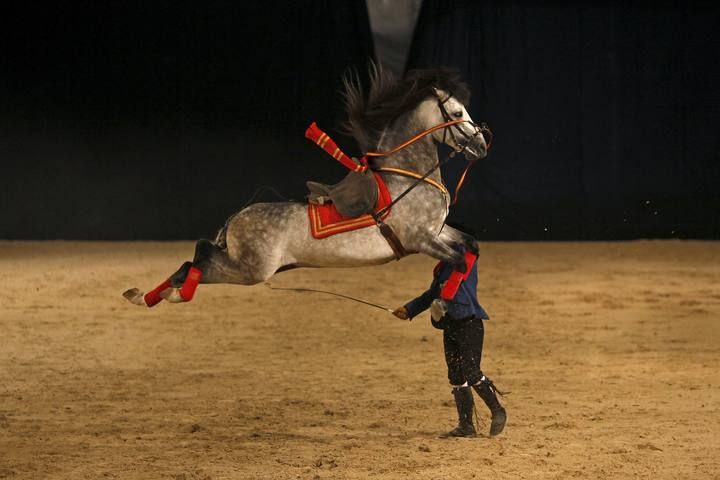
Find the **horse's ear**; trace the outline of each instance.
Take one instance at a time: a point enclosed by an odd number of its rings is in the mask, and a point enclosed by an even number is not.
[[[441,90],[435,86],[432,86],[432,89],[436,98],[444,103],[450,98],[448,95],[448,97],[444,99],[444,91]]]

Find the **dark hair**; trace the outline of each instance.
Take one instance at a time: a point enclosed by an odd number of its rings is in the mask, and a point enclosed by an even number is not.
[[[455,69],[441,67],[411,70],[401,79],[397,79],[389,72],[383,70],[381,66],[371,62],[368,69],[369,79],[369,89],[365,92],[356,70],[349,71],[343,78],[344,89],[343,93],[348,119],[343,125],[345,132],[353,136],[363,150],[367,151],[377,146],[381,132],[401,115],[413,109],[425,99],[434,95],[434,88],[445,91],[464,104],[469,103],[470,93],[468,86],[461,81],[459,72]]]

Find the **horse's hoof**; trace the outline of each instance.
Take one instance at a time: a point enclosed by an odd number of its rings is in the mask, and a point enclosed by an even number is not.
[[[144,299],[144,293],[137,288],[132,288],[127,290],[123,293],[123,297],[132,303],[139,306],[147,306],[147,305]]]
[[[162,291],[160,295],[163,299],[171,303],[182,303],[187,301],[181,296],[179,288],[169,288]]]

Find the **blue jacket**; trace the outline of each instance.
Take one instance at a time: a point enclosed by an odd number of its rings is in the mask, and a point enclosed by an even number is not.
[[[488,315],[479,303],[477,297],[477,285],[478,281],[477,262],[474,262],[467,279],[462,282],[453,300],[448,303],[448,310],[446,317],[453,319],[462,319],[473,317],[485,320],[489,319]],[[429,308],[433,300],[439,298],[443,282],[447,281],[454,269],[452,265],[441,261],[434,270],[434,277],[430,288],[418,297],[404,305],[411,319]]]

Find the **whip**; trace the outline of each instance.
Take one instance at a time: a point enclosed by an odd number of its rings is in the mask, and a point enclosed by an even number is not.
[[[394,310],[385,306],[384,306],[360,299],[351,296],[329,291],[307,288],[274,287],[269,282],[264,285],[272,290],[279,290],[301,292],[306,292],[321,293],[335,296],[360,303],[380,309],[390,313],[394,313]]]

